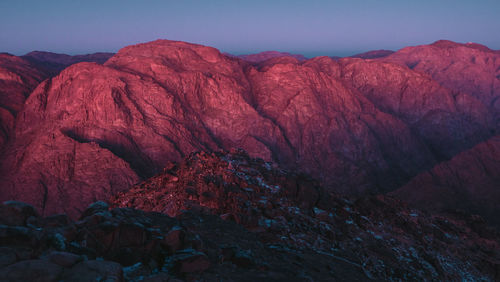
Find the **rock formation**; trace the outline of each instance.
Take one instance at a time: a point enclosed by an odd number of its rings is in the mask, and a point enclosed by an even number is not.
[[[168,165],[162,173],[113,198],[112,205],[166,213],[172,216],[182,215],[184,210],[220,216],[224,220],[240,224],[263,241],[280,249],[307,250],[327,255],[338,260],[350,262],[350,268],[358,266],[368,278],[387,280],[459,280],[468,277],[473,280],[482,278],[491,279],[499,274],[498,237],[477,217],[444,217],[410,209],[397,200],[381,196],[363,198],[353,201],[328,192],[317,182],[303,175],[290,173],[260,159],[251,159],[243,150],[229,153],[225,152],[208,154],[203,152],[190,155],[180,163]],[[332,279],[339,276],[334,266],[330,272]],[[231,237],[231,233],[226,232],[216,242],[222,242],[226,236]]]
[[[88,61],[92,62],[103,63],[114,53],[97,53],[93,54],[72,56],[47,52],[34,51],[20,57],[15,56],[5,53],[0,53],[0,150],[12,134],[12,130],[14,127],[16,114],[21,110],[24,104],[25,100],[38,84],[48,77],[56,75],[65,68],[75,63]]]
[[[494,115],[497,132],[500,126],[500,52],[490,49],[483,45],[471,43],[462,44],[444,40],[440,40],[430,45],[426,45],[404,48],[382,60],[403,64],[414,70],[429,74],[434,80],[446,87],[455,91],[469,94],[475,97],[485,105]]]
[[[250,155],[279,163],[283,168],[309,173],[330,190],[354,195],[375,194],[394,190],[419,173],[490,137],[495,126],[491,112],[478,95],[452,90],[435,81],[428,75],[391,62],[350,58],[335,61],[327,57],[320,57],[301,62],[292,57],[276,57],[254,65],[225,55],[213,48],[182,42],[160,40],[124,48],[102,65],[94,63],[81,63],[70,66],[58,75],[42,83],[33,91],[16,121],[15,140],[9,143],[1,156],[0,171],[1,198],[28,201],[46,214],[64,211],[74,216],[90,202],[107,197],[161,171],[169,161],[177,161],[192,152],[200,150],[209,152],[221,149],[244,148]]]
[[[34,65],[23,59],[3,52],[0,56],[0,151],[5,143],[8,139],[14,126],[14,122],[17,112],[21,110],[26,98],[31,92],[41,81],[47,77],[47,74]]]

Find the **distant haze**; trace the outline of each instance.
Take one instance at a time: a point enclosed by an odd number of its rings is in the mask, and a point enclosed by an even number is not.
[[[215,47],[223,51],[238,55],[271,50],[302,54],[308,57],[320,55],[344,56],[375,49],[389,49],[396,50],[405,46],[431,43],[439,39],[445,39],[461,42],[471,41],[483,44],[493,49],[500,49],[500,0],[464,1],[460,0],[380,1],[373,0],[327,1],[312,0],[308,1],[228,0],[195,1],[191,0],[109,0],[105,1],[1,0],[0,5],[0,52],[7,52],[19,55],[35,50],[40,50],[71,54],[91,53],[100,51],[113,52],[124,46],[161,38],[186,41]]]

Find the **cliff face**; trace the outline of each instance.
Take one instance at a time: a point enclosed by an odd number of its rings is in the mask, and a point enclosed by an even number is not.
[[[291,57],[275,58],[253,65],[239,59],[226,56],[213,48],[182,42],[159,40],[124,48],[102,65],[91,63],[75,64],[38,86],[28,99],[16,122],[15,138],[3,152],[0,173],[0,185],[3,199],[28,200],[46,213],[65,211],[73,214],[95,199],[106,197],[162,170],[166,163],[179,160],[193,151],[243,148],[253,156],[275,161],[285,168],[309,173],[331,190],[356,195],[391,191],[405,183],[413,176],[491,136],[494,125],[490,108],[475,94],[450,90],[423,73],[391,62],[350,58],[335,61],[324,56],[301,62]]]

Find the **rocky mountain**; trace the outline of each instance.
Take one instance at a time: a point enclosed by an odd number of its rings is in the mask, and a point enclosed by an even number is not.
[[[104,63],[114,53],[99,53],[73,56],[48,52],[34,51],[20,57],[5,53],[0,53],[0,150],[12,134],[12,130],[14,126],[16,114],[21,110],[24,104],[25,100],[38,84],[48,77],[56,75],[62,70],[70,65],[80,62],[91,62]]]
[[[292,54],[287,52],[271,51],[265,51],[260,53],[243,55],[236,56],[239,58],[252,63],[259,63],[273,58],[286,57],[292,57],[300,61],[304,61],[308,59],[304,56],[300,54]]]
[[[51,73],[51,75],[55,75],[67,67],[73,64],[81,62],[95,62],[99,64],[102,64],[115,54],[103,52],[81,55],[71,55],[48,52],[40,51],[34,51],[21,56],[23,58],[40,67]]]
[[[456,209],[460,209],[471,214],[479,214],[483,216],[490,222],[500,226],[500,220],[498,216],[500,209],[499,203],[500,199],[500,136],[496,136],[459,154],[449,161],[438,164],[432,170],[421,173],[404,186],[391,194],[422,209],[433,211],[452,211]]]
[[[457,92],[467,93],[473,96],[483,103],[494,115],[497,131],[499,127],[500,121],[500,51],[492,50],[485,46],[479,44],[471,43],[462,44],[444,40],[441,40],[429,45],[425,45],[412,47],[406,47],[391,55],[383,59],[383,60],[405,65],[412,69],[428,74],[436,81],[442,85]]]
[[[496,280],[500,278],[500,234],[487,227],[479,217],[458,215],[447,217],[411,209],[401,202],[385,196],[364,197],[354,201],[330,192],[308,176],[284,171],[274,164],[253,158],[240,149],[231,152],[199,153],[191,154],[178,163],[169,163],[161,173],[112,198],[110,207],[102,202],[94,203],[82,212],[78,221],[72,221],[65,215],[41,217],[33,207],[17,202],[7,202],[0,206],[0,232],[1,244],[0,275],[8,280],[29,280],[38,279],[43,281],[113,279],[117,281],[254,281],[258,280],[299,281],[408,280],[412,281],[435,280]]]
[[[472,149],[464,151],[459,150],[445,157],[452,160],[437,164],[432,170],[422,173],[396,192],[394,195],[412,203],[421,208],[444,211],[459,209],[472,213],[480,214],[496,225],[500,223],[497,218],[498,211],[500,181],[496,175],[500,175],[500,162],[498,156],[498,137],[494,137],[473,147],[477,140],[471,140],[468,145]],[[500,95],[500,52],[479,44],[471,43],[464,44],[441,40],[430,45],[426,45],[404,48],[393,54],[380,60],[399,64],[428,75],[436,82],[454,92],[453,97],[460,97],[461,93],[466,93],[474,97],[484,105],[481,111],[488,112],[492,119],[491,133],[498,134],[500,117],[500,108],[498,102]],[[474,108],[470,102],[463,102],[462,107]],[[450,132],[445,134],[454,134]]]
[[[21,110],[24,104],[25,100],[35,87],[44,79],[48,76],[48,74],[29,62],[16,56],[5,53],[0,54],[0,151],[7,140],[12,133],[16,113]]]
[[[274,161],[286,169],[310,174],[330,190],[353,195],[377,194],[397,189],[414,176],[492,136],[495,128],[494,114],[477,94],[450,89],[427,74],[390,61],[398,52],[385,58],[373,60],[346,58],[336,61],[326,57],[319,57],[302,62],[292,57],[277,57],[255,64],[224,55],[214,48],[182,42],[159,40],[124,48],[102,65],[94,63],[80,63],[68,67],[57,76],[43,82],[31,94],[16,121],[15,138],[7,144],[1,157],[0,170],[1,198],[23,200],[35,205],[43,214],[66,212],[72,216],[77,215],[91,202],[108,197],[160,172],[169,161],[178,161],[194,151],[215,151],[220,149],[243,148],[252,156]]]

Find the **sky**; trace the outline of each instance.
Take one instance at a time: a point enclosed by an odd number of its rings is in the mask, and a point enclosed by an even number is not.
[[[308,57],[322,55],[335,56],[346,56],[370,50],[383,49],[396,50],[406,46],[428,44],[440,39],[484,44],[493,49],[500,49],[500,0],[354,0],[344,1],[310,0],[306,1],[256,0],[248,1],[232,0],[101,0],[0,0],[0,51],[20,55],[35,50],[39,50],[70,54],[83,54],[97,52],[115,52],[128,45],[160,39],[181,40],[216,47],[222,51],[238,55],[273,50],[302,54]]]

